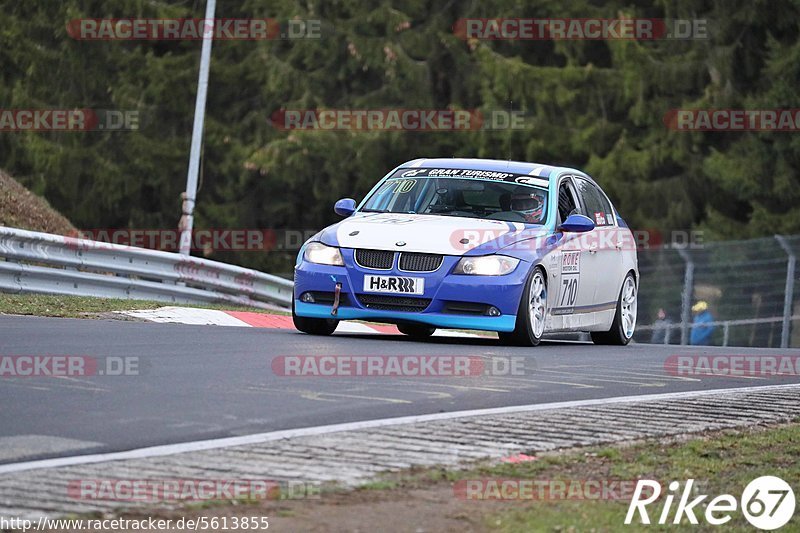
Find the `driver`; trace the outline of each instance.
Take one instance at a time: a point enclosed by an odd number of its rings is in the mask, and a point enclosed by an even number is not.
[[[517,193],[511,196],[511,210],[517,212],[523,216],[528,223],[539,223],[543,213],[543,202],[540,196],[535,193]]]

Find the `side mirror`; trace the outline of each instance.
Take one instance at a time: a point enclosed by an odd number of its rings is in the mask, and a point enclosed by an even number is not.
[[[595,228],[595,223],[587,216],[579,214],[573,214],[568,216],[566,220],[560,225],[558,229],[567,232],[581,233],[590,231]]]
[[[348,217],[353,214],[356,208],[356,204],[354,200],[349,198],[345,198],[337,201],[334,206],[334,211],[339,215],[344,217]]]

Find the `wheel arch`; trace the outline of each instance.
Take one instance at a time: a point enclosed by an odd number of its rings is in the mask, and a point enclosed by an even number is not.
[[[545,284],[548,285],[548,274],[549,274],[548,270],[542,262],[535,262],[537,263],[533,263],[530,269],[530,273],[531,272],[537,268],[540,268],[543,272],[545,276]]]
[[[548,271],[542,262],[534,262],[529,265],[523,286],[523,292],[520,296],[519,300],[517,304],[517,314],[521,313],[521,307],[523,299],[525,296],[524,292],[527,285],[527,280],[532,276],[534,271],[538,268],[543,272],[544,278],[545,286],[548,291],[548,297],[549,293]]]

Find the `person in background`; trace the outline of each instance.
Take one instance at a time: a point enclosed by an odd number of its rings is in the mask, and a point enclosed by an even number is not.
[[[667,333],[671,322],[667,317],[665,310],[663,308],[659,308],[657,315],[657,320],[654,322],[652,334],[650,342],[653,344],[665,344],[667,341]]]
[[[712,323],[714,319],[713,315],[708,309],[708,304],[701,300],[696,303],[692,308],[693,313],[695,313],[691,331],[690,342],[691,345],[710,345],[713,332],[715,327]]]

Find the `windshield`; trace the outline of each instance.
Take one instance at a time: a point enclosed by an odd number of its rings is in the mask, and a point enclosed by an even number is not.
[[[546,216],[547,190],[541,187],[509,181],[491,180],[468,178],[420,176],[407,177],[400,176],[389,178],[370,196],[360,212],[380,212],[426,214],[479,218],[531,224],[543,224]],[[519,179],[534,181],[528,176]]]

